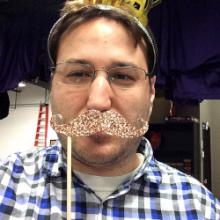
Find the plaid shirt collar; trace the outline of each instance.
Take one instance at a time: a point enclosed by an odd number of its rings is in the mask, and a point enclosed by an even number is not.
[[[143,154],[145,158],[143,163],[141,167],[134,177],[130,180],[125,183],[124,184],[124,185],[128,185],[131,181],[134,181],[138,179],[143,176],[145,180],[153,183],[160,184],[162,181],[162,175],[161,171],[155,161],[155,159],[153,156],[153,152],[151,146],[149,142],[146,138],[143,137],[139,146],[138,151],[138,152]],[[62,149],[61,143],[57,141],[56,145],[48,148],[44,158],[43,165],[43,173],[48,177],[56,177],[64,175],[66,175],[66,165],[67,167],[66,159],[66,155]]]

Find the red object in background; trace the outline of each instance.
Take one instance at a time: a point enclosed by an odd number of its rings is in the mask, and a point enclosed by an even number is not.
[[[152,146],[153,150],[155,150],[159,148],[161,143],[161,134],[160,132],[152,131],[150,134],[149,140]]]
[[[47,143],[48,124],[48,104],[41,104],[39,108],[39,112],[37,126],[35,140],[34,146],[39,147],[46,147]]]

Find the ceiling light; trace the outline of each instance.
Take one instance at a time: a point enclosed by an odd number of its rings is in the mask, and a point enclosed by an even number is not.
[[[22,81],[23,82],[19,82],[18,87],[21,88],[26,87],[26,83]]]

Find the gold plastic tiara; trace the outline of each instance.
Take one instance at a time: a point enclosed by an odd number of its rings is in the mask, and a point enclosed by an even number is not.
[[[112,6],[116,8],[123,9],[128,9],[132,16],[136,17],[142,25],[146,27],[148,24],[148,20],[147,16],[149,11],[154,7],[160,3],[161,3],[161,0],[75,0],[71,1],[71,0],[69,2],[70,4],[68,9],[68,5],[66,9],[68,10],[65,12],[71,11],[71,2],[82,4],[91,5],[101,5]]]

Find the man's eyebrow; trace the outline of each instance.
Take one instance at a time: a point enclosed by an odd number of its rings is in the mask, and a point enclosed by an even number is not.
[[[132,62],[122,61],[115,61],[111,62],[108,66],[107,64],[107,68],[120,67],[125,67],[129,66],[134,67],[138,67],[137,65]],[[93,66],[93,63],[85,59],[79,59],[71,58],[66,60],[65,60],[58,63],[58,64],[61,63],[73,63],[84,64],[88,64],[92,66]]]
[[[118,62],[114,62],[109,66],[114,67],[126,67],[127,66],[136,67],[138,66],[131,62],[126,62],[118,61],[120,62],[116,61]]]
[[[91,64],[88,60],[82,59],[77,59],[72,58],[65,60],[60,63],[72,63],[87,64]]]

